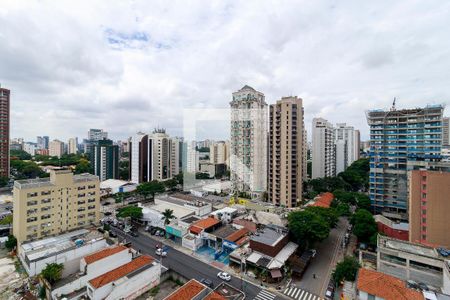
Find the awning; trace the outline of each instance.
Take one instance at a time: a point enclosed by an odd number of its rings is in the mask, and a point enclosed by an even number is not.
[[[248,257],[247,257],[246,261],[251,263],[256,264],[256,263],[262,256],[258,253],[254,252]]]
[[[282,277],[282,274],[280,270],[278,269],[274,269],[276,270],[272,270],[270,271],[272,279],[273,278],[278,278]]]

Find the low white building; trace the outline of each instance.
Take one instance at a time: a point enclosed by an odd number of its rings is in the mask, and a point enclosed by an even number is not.
[[[108,246],[107,242],[101,234],[97,231],[90,231],[86,229],[81,229],[57,236],[22,244],[19,247],[18,255],[21,262],[29,276],[34,276],[41,273],[48,263],[62,263],[64,266],[62,277],[78,272],[80,259],[92,253],[102,249]]]
[[[69,276],[64,278],[52,286],[51,292],[50,292],[52,299],[61,299],[61,295],[68,295],[76,291],[81,291],[76,295],[80,297],[84,290],[85,293],[88,281],[132,261],[133,255],[132,250],[122,245],[112,247],[106,248],[86,256],[79,261],[79,267],[78,272]]]
[[[232,222],[233,219],[237,216],[238,212],[239,211],[235,208],[229,207],[224,207],[224,208],[211,212],[211,216],[212,215],[217,219],[227,224]]]
[[[92,300],[98,300],[103,299],[107,300],[124,299],[133,299],[146,292],[160,283],[161,265],[148,255],[142,255],[123,265],[99,276],[90,280],[87,285],[87,295]]]
[[[103,195],[104,194],[116,194],[122,192],[122,193],[135,191],[137,187],[137,184],[130,182],[121,180],[113,179],[107,179],[109,180],[102,181],[100,184],[100,189]]]
[[[138,206],[142,208],[142,216],[141,220],[143,221],[145,225],[147,225],[164,229],[165,227],[163,214],[159,211],[150,207],[142,206],[139,202]]]

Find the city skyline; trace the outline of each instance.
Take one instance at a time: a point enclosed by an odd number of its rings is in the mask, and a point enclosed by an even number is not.
[[[449,42],[446,38],[448,3],[400,3],[367,5],[306,3],[278,6],[257,2],[204,4],[199,2],[190,4],[190,11],[183,5],[135,3],[131,5],[111,6],[101,1],[85,4],[69,3],[47,6],[34,2],[6,1],[2,8],[0,32],[8,42],[0,50],[0,80],[3,87],[11,90],[11,136],[34,141],[36,136],[44,134],[64,140],[74,136],[83,137],[87,128],[104,128],[116,139],[124,139],[140,131],[149,131],[158,126],[166,128],[171,135],[182,136],[182,108],[224,108],[228,106],[230,93],[247,84],[264,93],[269,105],[281,97],[296,95],[304,100],[305,124],[310,124],[314,117],[323,117],[334,123],[348,123],[361,130],[361,140],[367,140],[369,128],[365,123],[365,111],[374,108],[388,108],[396,96],[398,108],[419,107],[428,104],[449,104],[450,92],[446,84],[446,74],[450,65]],[[203,138],[225,139],[229,130],[225,128],[219,128]],[[36,13],[41,16],[39,23],[34,20]],[[85,17],[95,14],[95,18]]]

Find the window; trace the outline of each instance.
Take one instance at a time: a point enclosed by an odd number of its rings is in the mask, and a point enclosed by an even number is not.
[[[41,216],[41,220],[49,219],[51,216],[50,214],[45,214],[47,215],[43,215]]]
[[[41,195],[50,195],[51,193],[51,191],[43,191],[42,190]]]
[[[30,198],[35,197],[39,194],[36,192],[32,193],[27,193],[27,197]]]
[[[27,206],[32,206],[37,204],[39,202],[35,201],[28,201],[27,204]]]
[[[367,295],[367,300],[375,300],[376,299],[374,295],[370,294]]]
[[[49,198],[45,199],[43,199],[41,200],[41,204],[46,204],[51,202],[51,199]]]

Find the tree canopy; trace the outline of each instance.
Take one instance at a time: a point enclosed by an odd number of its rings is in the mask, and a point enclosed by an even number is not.
[[[54,284],[55,283],[59,280],[61,279],[62,272],[64,268],[64,264],[50,263],[41,271],[41,276],[47,280],[50,284]]]
[[[167,225],[169,224],[171,219],[175,218],[174,213],[173,215],[173,210],[169,209],[166,209],[162,214],[164,218],[164,224]]]
[[[134,219],[138,219],[142,218],[143,214],[142,211],[142,207],[132,206],[128,206],[126,207],[120,208],[118,213],[117,216],[121,218],[125,218],[130,217]]]
[[[352,217],[350,221],[354,226],[353,228],[353,232],[360,242],[367,242],[367,243],[371,241],[372,236],[377,234],[377,225],[373,216],[368,210],[362,209],[358,209]]]
[[[25,160],[31,160],[32,158],[32,156],[30,154],[23,150],[10,150],[10,156],[12,159]]]
[[[336,283],[340,283],[343,281],[355,281],[357,272],[360,266],[358,262],[355,258],[350,256],[346,256],[343,261],[337,263],[336,267],[332,275],[332,276]]]
[[[163,183],[154,180],[150,182],[145,182],[137,186],[136,190],[139,194],[143,195],[146,200],[148,198],[147,197],[151,195],[153,199],[155,195],[155,194],[162,193],[165,191],[165,187]]]
[[[295,239],[303,248],[307,248],[311,246],[315,243],[323,240],[328,237],[330,230],[330,224],[321,215],[309,210],[303,211],[297,211],[291,212],[288,216],[288,226],[290,231]]]
[[[14,235],[10,235],[9,234],[8,239],[5,243],[5,247],[10,251],[14,249],[17,245],[17,240]]]
[[[308,206],[305,210],[313,213],[318,215],[324,219],[328,224],[329,228],[333,228],[337,225],[339,215],[338,215],[337,211],[333,208],[329,208],[313,206]]]

